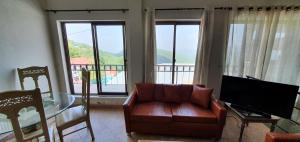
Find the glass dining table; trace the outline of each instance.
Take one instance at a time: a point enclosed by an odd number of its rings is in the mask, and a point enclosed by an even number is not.
[[[68,108],[72,105],[73,105],[75,101],[75,97],[72,95],[64,93],[57,93],[55,94],[54,95],[54,99],[48,98],[43,98],[43,104],[46,117],[46,119],[49,119],[54,117]],[[40,126],[40,118],[38,112],[32,107],[28,107],[30,108],[25,108],[19,111],[19,122],[22,129],[23,133],[34,131],[34,130],[39,128]],[[10,119],[7,119],[5,115],[0,113],[0,135],[7,133],[14,131],[13,130]]]

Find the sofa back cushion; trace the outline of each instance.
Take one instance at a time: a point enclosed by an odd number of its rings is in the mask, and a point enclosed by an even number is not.
[[[137,98],[138,102],[146,102],[153,101],[154,99],[155,84],[148,84],[138,83],[140,84],[136,84]]]
[[[160,84],[156,84],[138,83],[140,84],[136,84],[137,96],[138,102],[146,102],[153,101],[168,102],[175,103],[184,102],[188,102],[191,100],[191,96],[193,91],[193,86],[195,86],[206,87],[203,85],[198,85],[200,84],[192,85],[183,84],[181,85],[174,85]]]
[[[154,96],[154,100],[157,101],[164,101],[164,85],[162,84],[156,84],[155,87]]]
[[[183,84],[185,85],[178,85],[178,86],[180,90],[181,101],[185,102],[189,102],[190,100],[191,95],[193,90],[193,85],[187,85]]]
[[[165,85],[164,88],[164,101],[167,102],[176,103],[180,103],[181,101],[181,92],[180,88],[181,89],[179,85]]]
[[[208,109],[209,107],[209,103],[210,103],[213,90],[214,89],[200,87],[196,85],[193,86],[193,91],[191,97],[191,102],[204,108]]]

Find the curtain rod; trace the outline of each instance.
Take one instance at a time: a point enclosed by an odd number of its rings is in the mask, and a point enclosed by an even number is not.
[[[202,10],[205,8],[167,8],[165,9],[154,9],[157,10]]]
[[[273,9],[271,8],[280,9],[287,9],[285,10],[297,9],[300,7],[298,6],[265,6],[267,7],[259,6],[255,7],[251,6],[249,7],[237,7],[238,11],[239,10],[247,9],[252,10],[256,8],[259,10],[263,10],[261,9],[266,8],[268,10]],[[227,9],[231,10],[234,8],[232,7],[217,7],[213,9]]]
[[[80,12],[85,11],[91,13],[89,12],[98,11],[120,11],[125,12],[130,10],[128,9],[79,9],[65,10],[58,10],[48,9],[44,11],[49,12],[54,12],[52,13],[61,12]]]

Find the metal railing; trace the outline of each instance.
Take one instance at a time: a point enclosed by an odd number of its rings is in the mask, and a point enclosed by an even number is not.
[[[123,65],[101,65],[100,67],[101,81],[102,84],[125,84],[125,66]],[[194,70],[194,65],[190,65],[186,64],[187,65],[175,65],[174,70],[174,83],[177,84],[189,84],[193,82]],[[71,64],[71,68],[73,80],[74,85],[75,84],[80,84],[81,82],[81,68],[83,67],[88,69],[91,73],[91,83],[95,83],[96,85],[96,68],[94,64]],[[159,65],[155,65],[156,78],[156,82],[159,83],[172,83],[172,69],[173,71],[172,65],[166,64],[157,64]]]
[[[100,65],[100,73],[101,83],[106,85],[109,84],[125,84],[125,66],[123,65]],[[74,85],[75,84],[81,84],[81,68],[83,68],[83,67],[89,70],[90,72],[91,82],[92,84],[96,84],[96,68],[94,64],[71,64],[71,68],[73,80]]]
[[[174,84],[190,84],[193,82],[194,70],[195,69],[194,65],[190,65],[186,64],[187,65],[175,65],[174,70]],[[172,83],[172,69],[173,71],[172,65],[160,64],[156,65],[155,66],[156,78],[156,82],[159,83],[164,83],[168,84]]]

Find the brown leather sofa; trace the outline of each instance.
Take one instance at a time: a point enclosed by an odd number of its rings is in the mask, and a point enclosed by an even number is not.
[[[300,142],[300,135],[298,134],[294,134],[278,133],[274,133],[271,132],[267,133],[265,138],[265,142]]]
[[[127,133],[136,132],[141,133],[170,135],[181,136],[188,136],[209,138],[213,138],[217,140],[221,138],[227,111],[216,99],[209,98],[208,109],[191,102],[193,102],[191,95],[196,85],[173,85],[151,84],[137,84],[136,87],[129,97],[123,105]],[[143,88],[138,89],[140,85]],[[204,87],[204,86],[198,85],[196,86]]]

